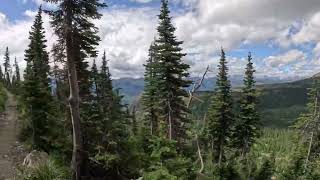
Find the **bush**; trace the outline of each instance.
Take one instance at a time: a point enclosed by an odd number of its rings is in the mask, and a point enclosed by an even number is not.
[[[5,105],[7,98],[7,94],[5,90],[4,89],[3,85],[1,83],[0,86],[0,112],[3,112],[5,109]]]
[[[18,171],[18,175],[17,179],[22,180],[66,180],[70,179],[71,176],[68,168],[63,165],[56,160],[52,158],[51,158],[46,162],[38,166],[32,167],[21,167]]]

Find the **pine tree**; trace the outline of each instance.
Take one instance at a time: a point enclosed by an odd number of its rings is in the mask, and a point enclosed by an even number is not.
[[[17,62],[17,61],[16,57],[14,63],[15,72],[13,76],[12,77],[12,87],[14,92],[17,93],[18,93],[18,91],[20,87],[21,80],[20,75],[20,70],[19,66]]]
[[[25,53],[25,61],[27,62],[27,66],[25,71],[24,78],[22,98],[26,109],[25,114],[25,119],[28,120],[31,127],[27,127],[27,131],[28,130],[32,132],[32,144],[35,149],[41,149],[47,151],[49,150],[52,144],[50,137],[50,132],[54,127],[52,123],[53,121],[54,113],[52,109],[52,100],[50,84],[49,77],[49,73],[48,54],[46,51],[46,45],[45,34],[43,26],[42,15],[42,9],[39,7],[39,11],[35,18],[35,20],[30,33],[30,43]]]
[[[306,113],[302,113],[295,124],[295,127],[301,130],[301,135],[303,136],[302,140],[305,144],[306,150],[307,148],[307,152],[305,155],[305,160],[304,167],[305,171],[309,168],[310,164],[315,161],[319,158],[320,148],[320,93],[320,80],[315,78],[312,86],[309,90],[308,95],[309,101],[307,105],[307,109]]]
[[[82,73],[82,70],[86,70],[85,64],[83,60],[88,57],[95,57],[97,54],[96,47],[100,39],[97,35],[98,30],[92,22],[92,20],[98,19],[102,16],[98,12],[98,8],[104,8],[106,5],[98,0],[48,0],[46,1],[56,3],[58,6],[57,10],[49,12],[53,20],[51,23],[54,28],[56,35],[58,36],[61,47],[65,47],[66,53],[70,91],[70,96],[69,100],[72,124],[73,124],[73,146],[72,173],[73,179],[79,179],[83,176],[88,176],[88,168],[87,166],[88,158],[85,152],[81,125],[80,110],[80,99],[82,95],[83,97],[82,90],[85,95],[87,90],[83,90],[82,86],[85,85],[85,89],[89,89],[88,77],[86,73]],[[80,87],[79,85],[79,81],[85,81]]]
[[[111,105],[112,107],[113,95],[113,88],[110,71],[108,66],[108,62],[106,57],[106,53],[105,50],[102,58],[102,62],[100,76],[100,82],[99,89],[101,98],[100,103],[103,107],[103,111],[105,112],[110,111]]]
[[[159,102],[159,100],[157,100],[157,93],[158,89],[157,84],[158,82],[156,70],[156,65],[157,63],[155,57],[155,48],[156,44],[153,42],[150,47],[149,52],[149,60],[148,58],[147,63],[145,66],[145,72],[144,77],[145,83],[144,92],[142,98],[143,108],[145,114],[144,116],[144,120],[146,127],[146,129],[150,129],[150,134],[153,135],[157,135],[158,128],[158,119],[159,121],[157,114],[157,102]]]
[[[259,134],[259,124],[260,126],[259,118],[257,110],[257,94],[255,86],[254,73],[255,71],[253,66],[251,54],[249,52],[248,59],[248,63],[246,68],[244,80],[243,79],[244,85],[242,91],[240,103],[240,114],[235,123],[234,131],[232,141],[233,139],[233,144],[235,148],[239,149],[243,158],[250,150],[251,145],[252,146]]]
[[[225,150],[229,143],[228,139],[231,137],[231,130],[233,123],[234,119],[232,111],[233,101],[232,103],[231,88],[230,82],[228,78],[228,70],[227,63],[224,50],[222,48],[221,53],[221,57],[220,62],[218,66],[219,70],[217,77],[216,86],[213,98],[212,99],[208,114],[208,125],[207,129],[209,137],[209,141],[213,144],[211,144],[214,161],[220,166],[224,160],[225,156]]]
[[[181,59],[187,54],[181,53],[182,49],[180,46],[183,42],[177,40],[176,36],[174,34],[175,28],[172,24],[167,0],[162,0],[162,5],[159,16],[158,37],[155,42],[156,43],[155,50],[155,57],[158,61],[155,68],[159,78],[157,85],[158,91],[157,90],[159,113],[159,118],[158,123],[166,125],[161,131],[165,130],[168,139],[183,142],[186,138],[187,125],[190,123],[187,115],[189,112],[183,99],[183,98],[188,96],[187,92],[184,88],[188,87],[191,82],[185,79],[189,76],[188,70],[190,65],[185,64]]]
[[[3,83],[4,83],[4,75],[2,70],[2,66],[0,64],[0,82]]]
[[[18,83],[20,83],[21,82],[20,71],[19,65],[16,58],[15,59],[15,65],[14,63],[15,69],[15,74],[17,82]]]
[[[10,75],[11,69],[10,60],[10,56],[9,49],[7,46],[6,48],[4,60],[4,64],[3,62],[4,68],[4,74],[5,84],[7,88],[10,88],[11,83],[10,78],[11,80]]]
[[[99,82],[99,75],[97,67],[96,62],[94,59],[93,62],[90,75],[91,83],[94,93],[95,91],[95,96],[99,97],[99,92],[98,94],[99,88],[98,86]]]

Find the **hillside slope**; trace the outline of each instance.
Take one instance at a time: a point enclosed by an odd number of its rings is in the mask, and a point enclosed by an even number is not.
[[[273,84],[260,85],[258,86],[259,92],[259,109],[261,117],[262,122],[265,127],[284,128],[290,126],[296,119],[301,113],[305,112],[308,99],[307,94],[308,90],[312,85],[314,78],[318,78],[320,76],[314,76],[314,77],[306,79],[293,82]],[[198,97],[204,101],[203,103],[195,102],[193,104],[193,111],[195,116],[202,116],[206,112],[210,102],[210,97],[212,96],[212,92],[205,91],[207,92],[199,92]],[[238,89],[235,89],[234,94],[235,103],[240,95]]]

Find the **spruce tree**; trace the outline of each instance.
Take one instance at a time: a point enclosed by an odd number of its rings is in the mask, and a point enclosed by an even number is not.
[[[65,47],[66,53],[70,91],[70,96],[69,100],[71,117],[73,128],[73,138],[72,173],[73,179],[79,179],[88,176],[88,159],[83,141],[80,112],[80,100],[81,96],[85,96],[87,90],[82,90],[82,84],[87,89],[89,88],[88,77],[84,77],[89,74],[81,73],[86,70],[84,59],[88,57],[95,57],[97,54],[96,47],[100,39],[97,35],[98,29],[91,21],[101,18],[101,14],[98,12],[98,8],[102,8],[107,5],[97,0],[47,0],[45,1],[56,3],[58,8],[49,12],[52,18],[52,22],[51,23],[59,40],[60,46]],[[79,86],[79,81],[86,81],[80,85]]]
[[[246,68],[244,80],[243,81],[244,85],[241,92],[240,108],[240,112],[239,116],[236,120],[234,129],[233,138],[232,137],[234,147],[238,149],[243,157],[250,151],[250,147],[252,146],[259,134],[259,124],[260,126],[259,118],[257,110],[257,94],[255,86],[254,73],[255,72],[252,61],[251,53],[249,53],[248,58],[248,63]]]
[[[158,37],[155,41],[156,45],[155,47],[155,57],[158,61],[155,66],[156,72],[158,73],[159,80],[157,84],[157,94],[159,102],[157,102],[159,109],[159,118],[158,123],[164,124],[166,126],[161,131],[165,130],[168,139],[183,142],[186,138],[187,127],[190,122],[186,115],[189,113],[183,98],[189,96],[185,88],[189,86],[191,82],[185,79],[189,76],[188,70],[190,65],[184,63],[182,59],[186,54],[182,53],[182,48],[179,46],[184,42],[178,41],[174,33],[176,30],[171,21],[170,12],[167,0],[162,0],[161,3],[162,4],[159,17],[159,25],[157,29],[158,33]]]
[[[99,97],[99,92],[98,94],[99,88],[98,89],[99,79],[99,75],[97,67],[96,62],[94,59],[93,62],[90,75],[91,83],[92,88],[91,86],[92,89],[93,87],[93,92],[95,92],[95,95]]]
[[[226,148],[229,144],[229,140],[231,136],[231,131],[234,120],[234,116],[232,112],[232,108],[233,104],[232,99],[230,82],[228,78],[228,71],[227,62],[224,50],[222,48],[221,53],[221,57],[220,62],[218,66],[219,71],[217,77],[216,86],[213,97],[211,101],[211,105],[208,112],[208,125],[207,129],[209,137],[209,142],[211,142],[212,152],[214,160],[220,167],[225,158],[225,154]]]
[[[17,61],[16,57],[14,63],[15,72],[12,77],[12,84],[13,90],[15,93],[19,93],[18,92],[20,85],[21,81],[20,74],[20,70],[19,66],[17,62]]]
[[[4,64],[3,62],[4,68],[4,74],[5,84],[7,88],[10,88],[11,83],[10,78],[11,80],[10,75],[11,69],[10,60],[10,56],[9,49],[7,46],[6,49],[4,59]]]
[[[99,88],[99,92],[101,97],[100,100],[100,104],[101,104],[103,108],[103,112],[107,112],[111,110],[114,94],[111,76],[110,71],[108,66],[108,62],[106,57],[106,53],[105,50],[102,58],[102,62],[100,74],[99,78],[100,80]]]
[[[50,139],[50,133],[53,127],[53,121],[52,117],[54,117],[52,106],[51,87],[50,89],[49,73],[48,54],[46,51],[46,45],[45,34],[43,26],[42,15],[42,11],[39,7],[39,11],[35,18],[29,38],[30,42],[25,52],[25,61],[27,62],[27,66],[25,71],[24,78],[22,96],[23,101],[26,109],[25,114],[25,119],[29,121],[30,127],[26,127],[28,131],[32,131],[32,144],[35,149],[39,149],[49,151],[52,144],[52,139]]]
[[[144,113],[144,120],[146,127],[147,131],[148,129],[151,131],[149,131],[151,135],[157,135],[158,128],[158,120],[157,111],[158,107],[157,104],[159,101],[157,97],[157,93],[158,89],[157,85],[158,81],[157,77],[156,68],[157,62],[155,58],[155,48],[156,44],[153,42],[150,47],[149,52],[149,58],[145,66],[145,71],[144,76],[145,84],[144,91],[142,96],[142,100]]]
[[[0,82],[3,83],[4,83],[4,75],[2,70],[2,66],[0,64]]]
[[[15,70],[15,74],[17,82],[20,83],[21,82],[20,71],[19,65],[16,58],[15,59],[15,65],[14,63]]]

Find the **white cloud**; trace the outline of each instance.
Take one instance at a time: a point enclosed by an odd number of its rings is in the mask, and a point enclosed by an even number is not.
[[[148,3],[152,1],[153,0],[129,0],[133,2],[144,3]]]
[[[296,44],[308,42],[313,41],[320,41],[320,10],[319,12],[315,14],[310,18],[305,21],[301,29],[298,33],[293,36],[293,40]]]
[[[144,69],[142,65],[146,61],[148,53],[148,49],[155,35],[156,27],[156,17],[157,12],[152,9],[144,8],[138,9],[114,9],[105,11],[101,20],[96,23],[100,31],[100,36],[102,40],[99,47],[100,52],[106,50],[109,58],[112,71],[114,77],[140,77]]]
[[[0,40],[0,65],[2,65],[3,61],[3,56],[6,48],[8,45],[9,49],[11,58],[11,63],[13,63],[14,57],[16,57],[21,68],[22,70],[25,66],[24,57],[24,51],[27,47],[29,43],[29,32],[33,23],[33,18],[36,13],[31,11],[27,11],[25,12],[26,18],[27,19],[13,22],[9,22],[7,19],[1,20],[1,12],[0,15],[0,35],[1,33]],[[52,34],[52,31],[49,24],[49,19],[48,15],[43,17],[44,21],[44,25],[46,32],[46,37],[48,41],[47,45],[48,45],[47,51],[48,50],[50,50],[53,43],[55,39]]]
[[[283,54],[276,56],[270,56],[265,59],[265,61],[269,66],[274,67],[282,67],[287,65],[291,65],[295,63],[302,62],[306,60],[306,55],[301,51],[294,49]],[[300,65],[301,67],[301,64],[297,64]]]
[[[315,41],[320,41],[320,0],[314,0],[226,0],[173,0],[174,3],[182,4],[188,10],[172,12],[174,16],[174,23],[177,28],[176,34],[179,40],[184,40],[183,49],[189,55],[185,57],[185,61],[192,65],[191,72],[196,75],[202,72],[209,63],[214,68],[219,58],[217,56],[222,45],[227,52],[238,48],[243,44],[255,45],[260,43],[271,44],[285,49],[287,53],[262,59],[255,59],[258,71],[265,73],[267,70],[274,72],[269,74],[283,76],[284,66],[289,65],[293,73],[300,71],[296,68],[305,69],[310,74],[312,67],[308,67],[308,58],[302,51],[289,49],[292,44],[299,45],[306,42]],[[158,8],[130,8],[123,6],[122,8],[116,7],[109,7],[103,13],[103,18],[95,23],[100,29],[101,42],[98,51],[106,50],[109,58],[112,71],[114,77],[142,77],[144,68],[142,64],[147,60],[148,48],[156,33]],[[24,50],[28,42],[28,32],[33,21],[34,11],[25,11],[26,20],[9,23],[4,15],[0,13],[0,48],[3,52],[5,45],[9,45],[13,53],[22,58]],[[245,63],[243,59],[230,57],[230,74],[239,74],[244,67]],[[55,38],[50,33],[48,19],[45,19],[48,39],[50,45]],[[313,55],[320,54],[320,43],[313,51]],[[146,3],[153,0],[130,0],[142,3]],[[40,5],[43,0],[31,0]],[[290,32],[295,29],[295,33]]]

